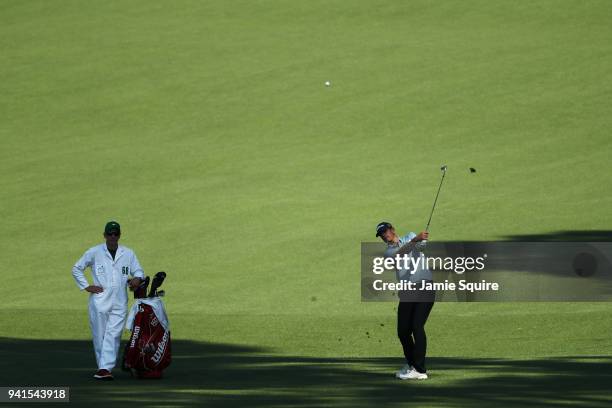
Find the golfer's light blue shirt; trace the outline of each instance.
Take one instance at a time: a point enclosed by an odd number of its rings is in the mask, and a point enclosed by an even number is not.
[[[407,269],[400,269],[396,271],[397,281],[404,281],[419,282],[423,280],[433,281],[433,277],[431,271],[427,268],[426,259],[419,261],[419,260],[423,255],[422,250],[426,247],[426,242],[420,241],[415,243],[411,252],[407,252],[408,257],[414,260],[410,261]],[[388,244],[387,248],[385,251],[385,257],[394,257],[404,245],[409,243],[417,235],[413,232],[410,232],[404,236],[399,238],[399,242],[396,244]],[[418,261],[416,268],[412,266]]]

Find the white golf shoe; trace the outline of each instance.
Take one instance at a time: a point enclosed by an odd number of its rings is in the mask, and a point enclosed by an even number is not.
[[[413,368],[411,365],[407,364],[400,369],[400,370],[395,373],[396,378],[402,378],[402,376],[406,376]]]
[[[421,373],[412,368],[411,370],[406,373],[404,373],[398,372],[397,377],[402,380],[411,379],[423,380],[428,378],[427,374],[425,373]]]

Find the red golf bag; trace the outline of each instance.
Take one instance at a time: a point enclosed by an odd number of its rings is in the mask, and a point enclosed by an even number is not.
[[[161,378],[162,372],[171,362],[171,342],[170,331],[165,328],[156,315],[152,306],[143,302],[137,305],[138,309],[135,315],[130,338],[125,349],[123,365],[124,369],[129,370],[135,375],[140,378]]]
[[[140,378],[161,378],[162,372],[171,363],[171,340],[168,320],[163,303],[159,296],[163,295],[162,291],[156,291],[165,277],[165,272],[159,272],[154,279],[149,297],[145,297],[149,280],[148,276],[135,291],[135,302],[132,306],[128,315],[126,326],[131,332],[130,338],[125,347],[122,365],[122,369],[129,371],[134,375]]]

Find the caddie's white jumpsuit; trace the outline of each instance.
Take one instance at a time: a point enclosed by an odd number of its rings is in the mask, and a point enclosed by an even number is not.
[[[126,319],[128,299],[127,292],[127,282],[129,278],[134,277],[144,278],[144,272],[134,252],[129,248],[119,245],[114,260],[107,248],[106,242],[88,249],[72,268],[72,273],[78,287],[82,290],[89,286],[83,270],[90,266],[93,277],[93,285],[103,287],[103,292],[89,295],[89,317],[90,327],[92,331],[94,348],[98,369],[112,370],[116,363],[122,330]]]

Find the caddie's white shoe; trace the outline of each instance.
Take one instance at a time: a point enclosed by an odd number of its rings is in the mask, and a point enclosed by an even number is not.
[[[411,365],[407,364],[400,369],[400,370],[395,373],[396,378],[402,378],[402,376],[406,376],[413,368]]]
[[[412,368],[410,371],[405,374],[399,374],[398,377],[399,378],[403,380],[409,379],[413,379],[422,380],[429,378],[428,377],[426,373],[421,373]]]

